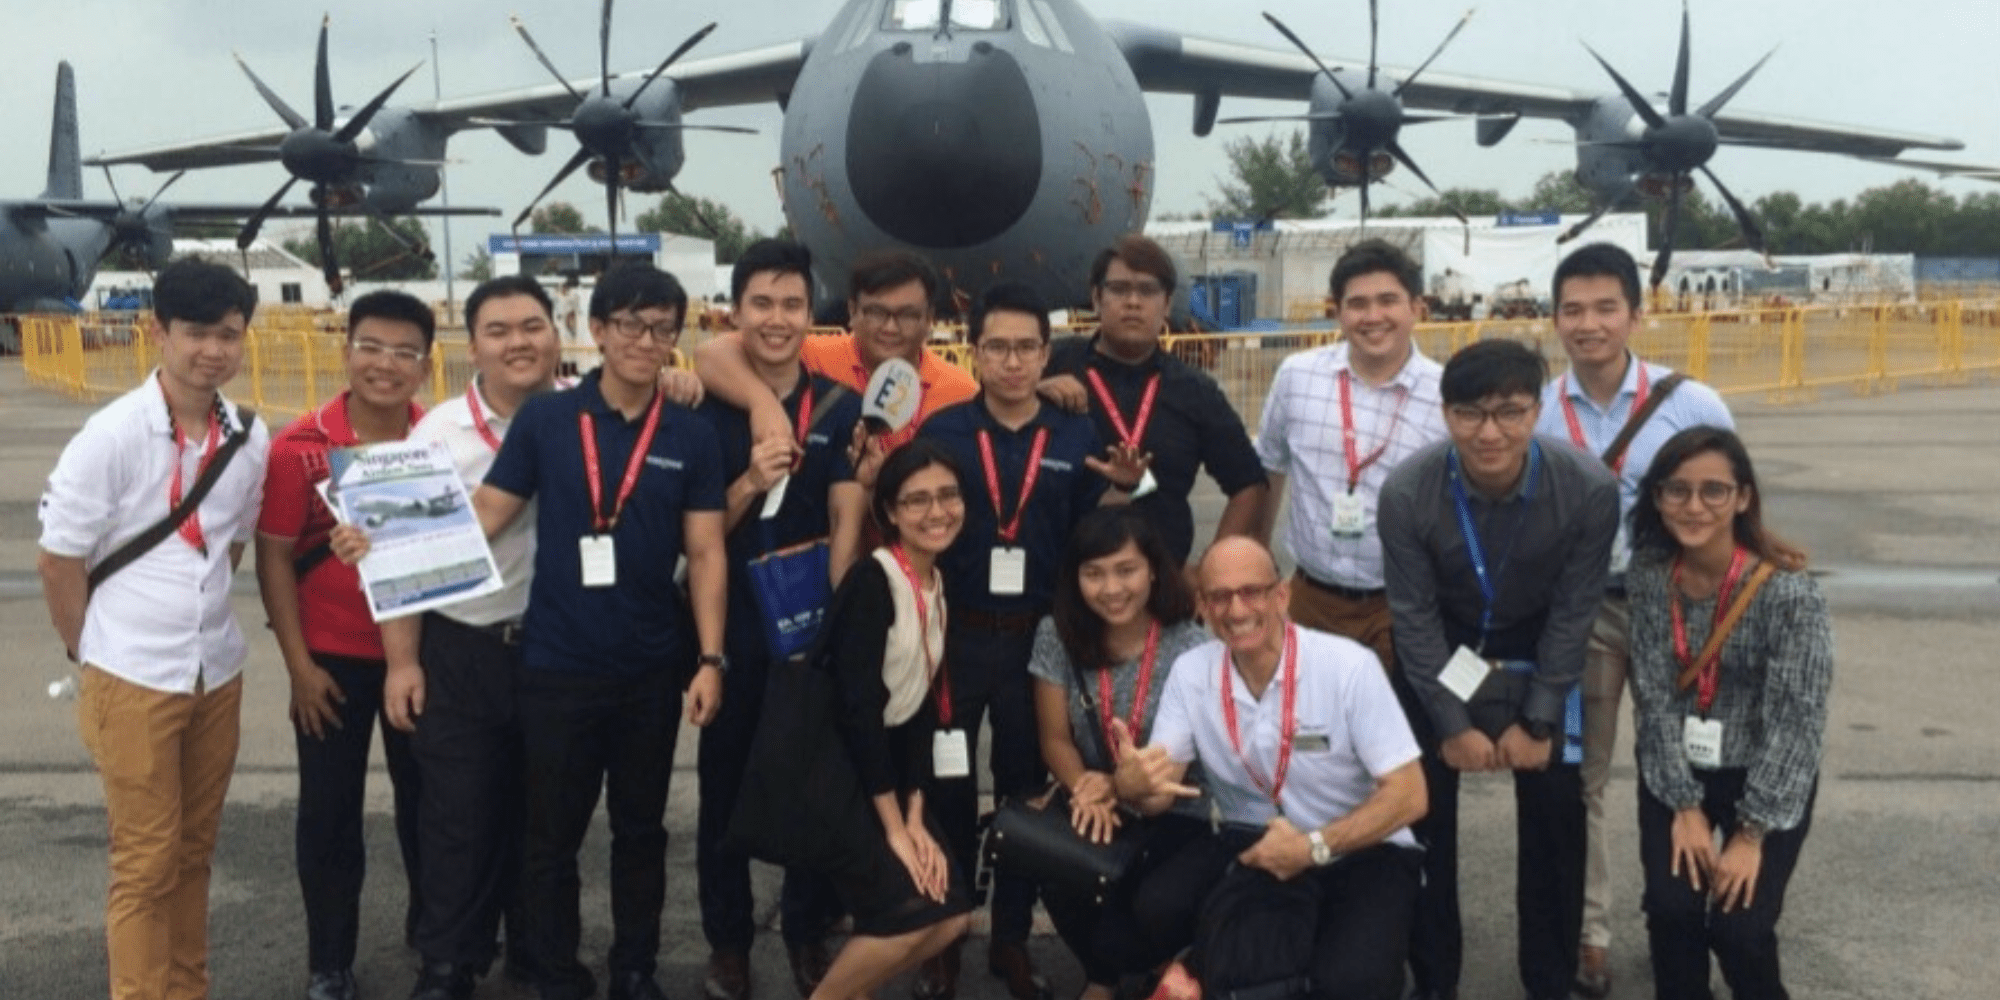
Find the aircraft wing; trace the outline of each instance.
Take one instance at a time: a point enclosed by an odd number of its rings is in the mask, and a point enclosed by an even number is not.
[[[1942,178],[1968,178],[2000,183],[2000,167],[1933,161],[1902,159],[1893,157],[1861,156],[1860,159],[1880,164],[1935,173]]]
[[[55,217],[88,218],[108,222],[135,208],[107,200],[31,199],[0,204],[0,209],[17,218],[32,219]],[[260,204],[196,203],[162,202],[162,206],[177,220],[242,220],[255,215],[261,208]],[[398,215],[431,216],[497,216],[502,213],[496,207],[447,207],[418,208]],[[319,210],[310,204],[278,205],[269,212],[272,217],[291,218],[315,218]],[[328,214],[334,217],[363,217],[371,214],[358,209],[333,209]]]

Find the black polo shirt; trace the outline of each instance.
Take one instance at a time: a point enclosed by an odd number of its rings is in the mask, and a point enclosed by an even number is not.
[[[1019,430],[1010,430],[995,420],[986,408],[983,393],[970,401],[939,411],[923,424],[919,436],[942,444],[959,463],[966,518],[957,540],[939,560],[951,608],[997,613],[1043,613],[1050,607],[1066,547],[1075,522],[1099,503],[1108,482],[1084,465],[1085,458],[1102,455],[1103,447],[1090,420],[1043,402],[1036,416]],[[990,433],[1004,508],[1011,515],[1017,508],[1028,460],[1039,428],[1050,431],[1038,478],[1022,519],[1015,545],[1026,550],[1026,570],[1022,595],[993,595],[989,590],[991,553],[998,544],[999,521],[986,480],[977,435],[982,429]]]
[[[828,491],[834,484],[854,479],[846,450],[860,412],[860,395],[827,378],[809,375],[814,404],[802,459],[791,474],[779,512],[770,520],[761,519],[764,498],[754,499],[745,515],[728,537],[730,592],[725,647],[732,661],[768,658],[762,612],[749,577],[748,564],[766,553],[830,535]],[[753,441],[748,413],[710,394],[698,411],[712,426],[720,448],[724,486],[734,482],[748,470]],[[803,379],[782,403],[794,429],[808,382]]]
[[[600,372],[592,371],[574,389],[530,398],[518,411],[484,483],[516,496],[537,501],[535,574],[525,619],[524,665],[530,669],[594,675],[629,675],[684,668],[696,645],[673,574],[683,547],[683,515],[690,511],[721,511],[724,505],[721,453],[709,423],[685,408],[667,401],[633,492],[614,531],[617,584],[604,588],[583,588],[579,540],[595,531],[582,449],[580,414],[589,413],[594,423],[605,505],[612,504],[644,422],[644,413],[630,421],[606,402],[600,390]]]
[[[1097,336],[1064,338],[1054,343],[1046,375],[1070,374],[1084,383],[1098,434],[1107,446],[1120,440],[1114,424],[1090,386],[1085,370],[1095,369],[1104,380],[1128,426],[1136,417],[1149,380],[1157,372],[1162,377],[1153,412],[1142,439],[1142,447],[1153,454],[1152,470],[1158,489],[1133,503],[1153,523],[1176,558],[1185,563],[1192,549],[1194,530],[1189,498],[1198,470],[1204,468],[1227,496],[1268,481],[1242,421],[1213,378],[1159,349],[1138,365],[1123,363],[1096,350]]]

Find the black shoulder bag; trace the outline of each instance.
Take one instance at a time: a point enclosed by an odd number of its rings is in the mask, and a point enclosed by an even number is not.
[[[88,576],[88,588],[93,592],[107,579],[143,556],[176,532],[197,509],[212,489],[249,436],[256,414],[251,410],[238,408],[239,430],[229,436],[177,506],[171,509],[166,517],[150,526],[114,551],[90,570]]]

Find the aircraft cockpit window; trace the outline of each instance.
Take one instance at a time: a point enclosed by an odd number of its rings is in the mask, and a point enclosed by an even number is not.
[[[890,0],[886,27],[890,30],[911,31],[934,31],[938,29],[943,12],[943,0]],[[959,30],[982,31],[1003,30],[1006,25],[1004,0],[952,0],[950,12],[951,27]]]
[[[951,18],[953,27],[974,30],[997,30],[1004,27],[1003,11],[1000,0],[956,0],[952,7]]]

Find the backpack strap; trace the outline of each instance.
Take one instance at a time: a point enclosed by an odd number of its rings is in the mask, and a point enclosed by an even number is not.
[[[183,498],[166,516],[126,542],[91,569],[88,575],[88,587],[93,592],[107,579],[146,554],[177,531],[197,510],[249,436],[251,427],[257,417],[254,411],[238,407],[239,430],[229,436]]]

